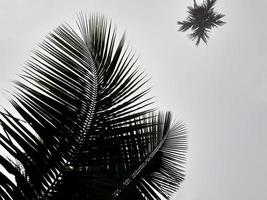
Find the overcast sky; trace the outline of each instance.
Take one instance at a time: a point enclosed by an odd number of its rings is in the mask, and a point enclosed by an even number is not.
[[[267,162],[266,158],[267,152],[267,63],[267,35],[266,20],[267,0],[218,0],[216,9],[226,14],[225,20],[227,24],[213,31],[208,46],[202,44],[197,48],[187,37],[185,33],[178,32],[176,22],[186,17],[186,7],[192,4],[192,0],[136,0],[132,1],[120,0],[77,0],[73,1],[61,0],[54,1],[44,0],[16,0],[8,1],[0,0],[0,23],[1,27],[0,36],[0,79],[1,97],[3,88],[8,88],[8,81],[16,71],[17,67],[21,66],[29,56],[30,52],[47,33],[64,21],[72,22],[78,11],[93,11],[100,12],[111,18],[117,25],[120,32],[127,31],[127,38],[131,45],[139,54],[142,67],[152,79],[153,93],[156,97],[158,107],[162,110],[171,110],[176,118],[184,121],[187,125],[189,136],[189,146],[188,161],[186,167],[186,178],[173,200],[267,200]]]

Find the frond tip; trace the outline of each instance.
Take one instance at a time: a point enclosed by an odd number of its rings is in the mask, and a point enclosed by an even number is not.
[[[186,20],[177,22],[180,27],[179,30],[180,31],[184,32],[190,29],[193,31],[190,35],[189,33],[189,38],[193,40],[193,41],[196,40],[196,45],[198,46],[201,40],[205,43],[206,43],[206,45],[209,38],[208,32],[209,33],[211,29],[225,24],[225,22],[221,20],[225,15],[214,11],[214,6],[216,2],[216,0],[207,0],[201,5],[197,5],[195,1],[194,2],[194,7],[188,7],[188,11],[187,11],[189,15]]]

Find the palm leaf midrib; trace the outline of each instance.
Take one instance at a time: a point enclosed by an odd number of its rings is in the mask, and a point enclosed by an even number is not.
[[[86,134],[88,134],[87,130],[90,125],[95,109],[97,94],[97,87],[98,83],[97,80],[96,67],[90,52],[88,48],[82,39],[68,26],[69,30],[66,28],[67,26],[62,25],[63,29],[60,27],[59,29],[62,31],[68,30],[69,33],[71,30],[74,35],[75,33],[76,38],[83,47],[84,52],[83,56],[88,59],[82,60],[85,65],[90,66],[89,68],[93,71],[91,72],[87,71],[87,73],[84,77],[84,79],[88,79],[89,81],[93,76],[92,83],[93,84],[88,83],[86,83],[91,85],[89,86],[93,85],[93,87],[88,87],[86,84],[84,87],[84,92],[85,100],[87,96],[90,96],[91,105],[88,108],[87,103],[89,101],[83,101],[83,103],[81,107],[81,115],[86,115],[86,117],[81,128],[79,132],[79,136],[75,138],[77,138],[77,142],[71,155],[69,155],[69,159],[66,160],[65,165],[64,167],[63,165],[63,170],[56,178],[53,182],[47,189],[46,191],[41,198],[46,198],[52,194],[50,193],[54,193],[54,187],[61,183],[57,182],[59,181],[63,178],[64,174],[69,172],[69,168],[70,170],[72,168],[71,163],[75,158],[80,149],[80,146],[82,146],[85,140]],[[71,51],[67,49],[68,52],[73,55],[72,51]],[[61,38],[55,37],[59,40]],[[69,45],[68,43],[65,44]],[[55,34],[52,35],[55,36]]]

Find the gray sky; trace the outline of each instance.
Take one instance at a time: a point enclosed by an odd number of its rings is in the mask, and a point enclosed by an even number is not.
[[[44,36],[63,21],[72,22],[77,11],[98,11],[113,19],[120,31],[127,30],[127,38],[132,46],[141,56],[140,61],[145,71],[152,77],[153,93],[156,97],[158,107],[163,110],[172,110],[177,119],[182,119],[187,125],[189,133],[189,148],[188,161],[186,166],[187,176],[179,191],[173,200],[249,200],[253,199],[262,200],[267,199],[267,162],[266,158],[267,150],[267,136],[265,132],[267,128],[267,66],[266,62],[267,50],[267,35],[266,20],[267,0],[218,0],[217,9],[226,14],[225,20],[227,24],[213,31],[208,46],[201,44],[197,49],[193,42],[188,39],[185,33],[177,32],[176,20],[183,20],[186,16],[186,7],[193,4],[191,0],[136,0],[132,1],[112,0],[78,0],[72,1],[60,0],[54,1],[18,0],[8,1],[0,0],[0,23],[1,27],[0,38],[0,68],[0,88],[8,88],[8,80],[13,77],[17,67],[22,65],[32,50]]]

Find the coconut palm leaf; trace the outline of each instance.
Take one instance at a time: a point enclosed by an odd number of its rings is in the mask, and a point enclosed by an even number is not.
[[[184,125],[180,122],[171,125],[171,115],[169,111],[165,114],[161,113],[153,118],[152,119],[152,126],[145,130],[146,134],[148,134],[150,139],[149,142],[149,147],[145,155],[139,165],[127,180],[125,180],[121,188],[115,191],[114,195],[118,196],[122,199],[160,199],[170,199],[173,194],[177,189],[179,185],[184,179],[184,171],[183,167],[185,159],[185,153],[187,148],[186,131]]]
[[[19,78],[15,83],[10,102],[15,109],[17,113],[13,113],[5,109],[0,114],[1,133],[0,138],[0,146],[5,152],[5,156],[0,155],[0,164],[4,170],[0,174],[0,199],[25,200],[52,200],[120,199],[124,198],[125,192],[130,191],[140,199],[152,198],[159,198],[158,193],[168,199],[177,188],[184,177],[182,166],[184,159],[185,141],[184,130],[180,124],[170,128],[171,121],[170,114],[156,114],[152,104],[152,98],[147,95],[150,89],[146,87],[147,78],[136,66],[137,60],[134,55],[125,45],[125,34],[118,42],[116,29],[105,17],[95,14],[90,15],[80,14],[77,21],[78,32],[67,24],[63,24],[50,33],[34,52],[31,58],[27,62]],[[163,176],[167,183],[162,181]]]
[[[198,46],[201,40],[207,44],[209,37],[208,33],[209,33],[211,29],[225,24],[225,22],[221,20],[225,15],[214,11],[214,6],[217,0],[207,0],[201,5],[197,5],[195,1],[195,0],[194,1],[194,7],[189,6],[187,11],[189,15],[185,21],[178,21],[178,25],[180,25],[179,31],[185,32],[186,31],[190,29],[193,31],[190,35],[189,33],[189,38],[193,40],[196,40],[196,45]]]
[[[131,53],[124,49],[125,36],[124,35],[118,43],[117,49],[115,46],[116,29],[112,29],[112,25],[107,23],[106,18],[93,15],[89,20],[86,15],[81,15],[77,21],[82,36],[96,63],[98,87],[95,108],[95,113],[90,127],[87,131],[90,133],[84,138],[85,142],[80,147],[71,161],[70,170],[65,174],[64,181],[57,198],[63,199],[69,197],[80,199],[86,199],[90,190],[90,198],[101,199],[104,192],[96,193],[94,188],[102,188],[108,194],[104,197],[111,196],[112,192],[116,189],[122,178],[126,178],[128,169],[132,164],[136,165],[135,160],[125,160],[125,154],[122,150],[124,144],[125,136],[135,138],[135,132],[143,127],[149,126],[149,124],[140,124],[141,117],[154,110],[145,108],[152,103],[150,98],[144,97],[150,89],[142,90],[142,86],[147,82],[142,74],[133,68],[136,61]],[[109,187],[105,186],[109,182]],[[80,177],[88,177],[84,179]]]

